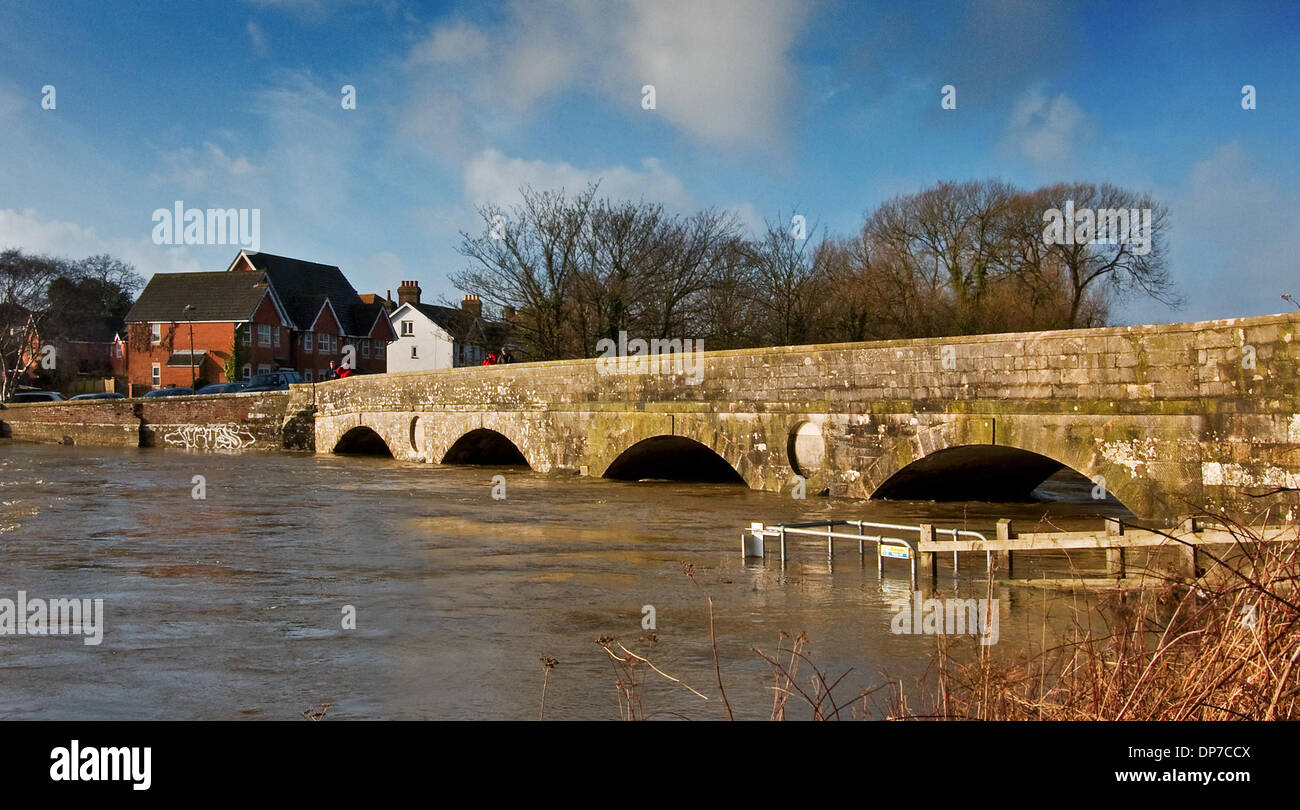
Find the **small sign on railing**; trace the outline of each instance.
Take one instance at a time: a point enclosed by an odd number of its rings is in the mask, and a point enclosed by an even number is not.
[[[904,546],[898,546],[881,543],[878,547],[880,556],[885,557],[899,559],[910,559],[910,550]]]

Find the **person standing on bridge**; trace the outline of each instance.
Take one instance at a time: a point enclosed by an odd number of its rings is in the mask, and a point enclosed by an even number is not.
[[[514,359],[506,347],[501,347],[498,357],[498,364],[504,364],[514,362]]]
[[[489,366],[497,364],[497,355],[493,352],[489,352],[487,356],[484,360],[482,364],[484,366]]]

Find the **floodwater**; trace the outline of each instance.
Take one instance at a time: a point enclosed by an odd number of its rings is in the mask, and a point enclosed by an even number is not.
[[[327,719],[538,718],[545,656],[560,662],[549,674],[544,707],[547,719],[618,719],[620,710],[613,663],[595,640],[609,635],[711,699],[702,699],[640,666],[641,708],[647,718],[724,718],[716,686],[704,589],[712,597],[722,678],[737,718],[770,716],[772,669],[754,651],[774,652],[782,633],[807,633],[809,657],[833,678],[853,669],[834,691],[840,702],[885,681],[917,685],[937,647],[935,636],[892,634],[890,602],[912,594],[907,561],[887,560],[881,580],[870,545],[864,562],[852,540],[839,545],[829,563],[824,539],[793,540],[784,569],[771,542],[765,561],[742,559],[740,531],[751,523],[841,518],[920,523],[991,531],[998,516],[1033,522],[1047,514],[1066,529],[1098,526],[1095,503],[985,504],[866,502],[813,497],[803,500],[726,485],[611,481],[517,469],[423,464],[356,456],[198,454],[169,449],[121,450],[0,443],[0,598],[104,598],[103,643],[86,646],[81,636],[0,635],[0,719],[296,719],[328,702]],[[1064,626],[1072,600],[1067,594],[998,581],[1000,653],[1017,654],[1040,644],[1045,625]],[[938,595],[986,596],[982,555],[967,555],[958,577],[943,560]],[[505,499],[493,499],[493,475],[505,475]],[[1045,561],[1048,573],[1068,570],[1064,557]],[[643,607],[653,606],[653,638],[643,626]],[[206,498],[195,499],[195,476],[203,476]],[[342,627],[348,606],[355,611],[355,630]],[[694,565],[696,587],[683,573],[682,562]],[[790,717],[807,717],[807,709],[790,703]],[[1035,574],[1018,560],[1017,574]]]

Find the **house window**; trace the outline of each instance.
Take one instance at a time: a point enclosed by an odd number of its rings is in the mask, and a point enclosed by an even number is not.
[[[320,348],[320,351],[327,354],[331,352],[330,346],[329,335],[321,332],[318,337],[318,344]]]
[[[414,335],[414,328],[413,321],[408,320],[404,320],[400,322],[401,324],[401,336],[405,337]]]
[[[323,368],[318,371],[318,380],[324,381],[329,379],[329,374],[328,369]]]
[[[313,333],[307,332],[303,333],[302,339],[303,349],[304,353],[313,353]]]
[[[245,364],[242,369],[242,377],[246,380],[251,378],[252,374],[252,368],[250,364]]]
[[[161,343],[161,323],[151,323],[151,343],[156,345]]]
[[[274,346],[278,349],[281,345],[281,330],[278,326],[274,328]]]
[[[265,364],[258,364],[258,374],[270,373],[272,370],[270,366]]]
[[[361,349],[363,357],[368,358],[371,356],[371,345],[369,339],[363,339],[361,342]]]
[[[307,382],[313,382],[313,371],[310,369],[305,369],[303,373],[304,373],[304,380]]]
[[[151,384],[155,389],[161,385],[161,371],[159,363],[153,363],[151,367]]]
[[[378,359],[383,359],[385,356],[385,343],[382,341],[376,341],[374,352],[374,356]]]
[[[412,345],[411,350],[411,359],[418,359],[417,346]]]
[[[258,341],[260,346],[271,346],[271,325],[267,324],[258,324]]]

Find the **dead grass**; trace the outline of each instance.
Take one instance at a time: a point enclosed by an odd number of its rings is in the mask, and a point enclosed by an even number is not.
[[[1300,610],[1294,598],[1300,573],[1300,541],[1294,536],[1266,543],[1249,527],[1229,522],[1239,559],[1232,565],[1208,554],[1220,567],[1220,576],[1191,585],[1170,581],[1162,587],[1134,594],[1084,591],[1085,603],[1062,638],[1047,639],[1041,651],[1021,661],[1007,662],[985,646],[974,659],[961,660],[950,646],[942,643],[936,657],[938,684],[928,713],[895,706],[891,716],[902,719],[1055,720],[1258,720],[1299,719]]]

